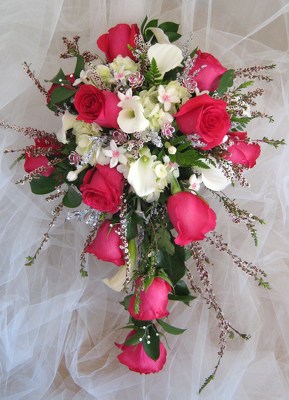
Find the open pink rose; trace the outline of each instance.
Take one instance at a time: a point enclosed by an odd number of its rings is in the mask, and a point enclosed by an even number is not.
[[[125,57],[127,56],[134,60],[134,56],[127,46],[135,47],[135,36],[139,34],[139,29],[137,25],[133,23],[130,27],[128,24],[117,24],[116,26],[109,29],[108,33],[102,35],[98,38],[97,43],[98,46],[105,54],[108,62],[112,62],[118,55]]]
[[[118,172],[116,168],[110,168],[109,165],[97,165],[88,171],[84,177],[83,183],[80,187],[80,191],[82,192],[83,202],[91,207],[100,211],[107,212],[114,214],[118,211],[121,201],[120,195],[122,195],[124,183],[124,179],[122,174]]]
[[[190,71],[190,75],[194,75],[195,72],[199,70],[199,71],[193,78],[197,83],[198,87],[200,91],[206,90],[211,91],[215,91],[218,87],[222,75],[228,70],[222,66],[222,65],[214,56],[209,53],[202,52],[201,50],[197,50],[197,57],[194,65]]]
[[[118,266],[121,266],[125,264],[123,257],[123,253],[120,247],[122,243],[120,236],[115,232],[118,228],[119,224],[115,225],[111,228],[109,220],[105,220],[99,227],[95,238],[90,245],[86,247],[85,251],[88,253],[93,254],[100,260],[109,262],[113,263]]]
[[[148,320],[159,319],[168,316],[169,312],[167,311],[168,301],[168,293],[172,290],[170,285],[167,282],[160,278],[154,278],[152,282],[149,287],[145,290],[140,290],[140,298],[139,311],[136,315],[134,308],[136,299],[136,295],[133,295],[130,299],[128,310],[131,316],[139,320]],[[136,291],[142,283],[141,277],[136,282]]]
[[[117,356],[119,362],[127,366],[131,370],[143,374],[156,373],[162,369],[166,361],[166,350],[163,344],[160,342],[160,353],[159,358],[155,361],[148,356],[145,352],[142,343],[140,343],[137,345],[129,345],[119,344],[115,343],[123,352]],[[126,340],[137,332],[134,330],[127,335]]]
[[[257,159],[260,155],[261,150],[259,144],[255,143],[251,144],[245,141],[248,132],[230,132],[229,136],[234,142],[234,144],[228,148],[230,155],[225,155],[225,159],[229,160],[236,164],[240,164],[248,168],[254,167]]]
[[[82,120],[88,123],[96,122],[98,124],[103,127],[110,128],[118,128],[117,118],[120,110],[120,108],[116,106],[119,102],[118,96],[114,93],[96,88],[95,86],[87,84],[80,86],[75,96],[74,101],[74,105],[78,113],[77,120]]]
[[[46,156],[33,156],[29,151],[25,151],[25,159],[24,168],[27,173],[33,172],[36,169],[42,167],[48,167],[40,174],[43,176],[47,177],[51,175],[55,169],[56,168],[52,166],[48,166],[49,160]],[[55,148],[55,152],[57,155],[57,150],[59,150],[59,146],[55,143],[47,143],[45,140],[41,139],[35,139],[35,146],[31,147],[34,149],[41,148]]]
[[[197,196],[189,192],[179,192],[169,197],[167,204],[168,215],[174,227],[178,233],[178,235],[175,240],[175,243],[181,246],[185,246],[193,241],[198,241],[204,239],[206,233],[213,230],[216,224],[216,214],[204,201]]]
[[[175,115],[177,124],[182,132],[187,135],[190,134],[198,134],[206,146],[201,148],[204,150],[208,150],[220,144],[230,128],[230,117],[226,110],[226,101],[214,99],[206,94],[204,94],[190,99],[185,103]]]

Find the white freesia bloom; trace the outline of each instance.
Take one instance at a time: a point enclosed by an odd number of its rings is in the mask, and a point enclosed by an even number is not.
[[[67,139],[66,138],[66,133],[68,130],[73,128],[77,116],[69,113],[68,111],[65,111],[64,115],[62,117],[62,127],[56,134],[58,141],[64,144],[68,143]]]
[[[171,70],[181,65],[183,58],[181,49],[175,45],[171,44],[161,44],[157,43],[150,47],[148,51],[148,57],[151,63],[153,57],[157,64],[159,70],[162,75]]]
[[[149,122],[143,115],[144,111],[143,107],[138,100],[131,98],[121,102],[122,112],[121,110],[119,114],[117,120],[119,127],[124,131],[122,132],[128,133],[141,132],[148,128]]]
[[[134,190],[139,197],[143,197],[150,194],[154,192],[156,187],[156,176],[153,169],[153,163],[156,157],[151,155],[149,149],[145,146],[141,151],[141,157],[136,161],[131,164],[130,167],[127,180]]]
[[[127,164],[127,158],[124,154],[126,151],[122,146],[118,147],[117,146],[114,140],[111,140],[110,143],[110,147],[105,149],[103,149],[103,152],[106,156],[110,158],[110,168],[111,168],[115,167],[118,163],[125,164]]]

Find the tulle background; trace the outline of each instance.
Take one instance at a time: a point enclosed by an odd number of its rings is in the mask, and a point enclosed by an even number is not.
[[[167,363],[163,371],[155,375],[143,376],[133,373],[118,363],[116,357],[119,351],[112,343],[124,340],[125,332],[117,329],[125,324],[127,316],[118,303],[123,295],[110,291],[101,280],[115,271],[113,266],[101,264],[89,256],[89,279],[80,278],[78,258],[89,227],[79,222],[64,222],[63,216],[52,232],[49,244],[32,267],[24,267],[25,257],[34,252],[51,218],[51,204],[47,204],[42,196],[31,195],[28,185],[14,185],[15,180],[23,175],[22,165],[10,168],[15,155],[2,155],[5,148],[20,148],[30,142],[20,134],[2,129],[0,158],[1,166],[0,191],[1,238],[0,309],[0,370],[1,384],[0,395],[1,399],[92,400],[134,399],[139,400],[187,399],[216,400],[289,400],[289,390],[288,236],[289,166],[288,145],[276,150],[264,145],[257,167],[246,174],[251,183],[250,189],[230,188],[225,191],[246,208],[267,221],[266,225],[259,227],[259,245],[256,249],[251,238],[244,228],[232,224],[216,201],[209,197],[210,204],[218,213],[217,231],[223,233],[233,251],[263,267],[269,276],[272,291],[260,288],[232,265],[228,257],[208,247],[208,254],[215,264],[210,270],[216,295],[228,318],[236,328],[252,335],[251,341],[231,340],[215,379],[199,397],[196,392],[217,362],[218,334],[214,313],[200,300],[195,300],[190,307],[173,303],[169,320],[174,325],[188,329],[181,337],[168,336],[169,347]],[[211,52],[228,67],[236,68],[247,65],[275,63],[274,83],[261,85],[266,89],[266,95],[259,99],[259,109],[275,116],[272,124],[260,119],[249,126],[250,136],[288,139],[288,115],[289,67],[288,40],[289,2],[284,0],[214,0],[38,0],[1,0],[0,5],[0,105],[0,117],[8,122],[53,131],[59,128],[61,121],[45,108],[45,100],[22,70],[22,61],[27,61],[42,81],[55,75],[61,63],[67,74],[71,63],[58,60],[58,56],[63,50],[61,36],[80,34],[80,48],[94,51],[96,37],[118,22],[141,23],[145,15],[180,23],[184,41],[194,31],[194,45],[198,44],[203,51]]]

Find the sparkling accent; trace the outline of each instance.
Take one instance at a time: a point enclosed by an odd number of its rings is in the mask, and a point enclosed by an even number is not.
[[[98,224],[100,217],[102,213],[101,212],[97,210],[93,210],[89,208],[83,210],[79,210],[68,212],[65,221],[67,221],[74,220],[84,222],[88,225],[95,226]]]

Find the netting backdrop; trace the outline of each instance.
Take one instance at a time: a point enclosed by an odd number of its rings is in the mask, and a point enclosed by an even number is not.
[[[252,335],[251,341],[245,342],[238,338],[230,341],[216,378],[198,398],[197,391],[216,363],[218,347],[218,330],[214,314],[199,298],[189,307],[179,304],[171,304],[169,323],[188,329],[183,335],[176,337],[167,335],[170,348],[165,368],[159,374],[144,376],[131,372],[116,360],[119,351],[112,343],[124,341],[125,331],[117,330],[127,322],[127,314],[118,303],[124,295],[110,291],[101,280],[115,271],[113,265],[98,262],[89,255],[89,279],[82,279],[79,273],[79,256],[89,228],[81,222],[64,222],[64,215],[52,231],[49,243],[32,267],[24,267],[25,257],[36,250],[51,218],[52,205],[46,203],[43,196],[31,195],[29,185],[14,185],[15,181],[23,175],[22,165],[10,168],[16,155],[3,155],[4,148],[21,148],[31,142],[18,133],[1,129],[0,148],[1,175],[0,182],[1,247],[0,300],[0,357],[1,399],[10,400],[94,400],[132,399],[139,400],[189,399],[220,400],[289,400],[289,390],[288,236],[289,168],[288,145],[276,150],[264,145],[256,167],[246,174],[251,184],[250,189],[228,188],[225,193],[237,200],[239,204],[266,220],[267,224],[258,228],[259,244],[257,248],[243,226],[232,224],[221,207],[212,197],[207,199],[218,214],[217,232],[222,233],[234,252],[257,263],[268,273],[272,291],[263,289],[234,267],[228,257],[208,247],[207,252],[214,265],[210,269],[216,296],[228,319],[239,330]],[[182,43],[194,32],[193,48],[197,44],[203,51],[212,52],[228,69],[249,65],[275,63],[278,67],[273,71],[274,83],[261,85],[266,89],[266,95],[259,99],[259,109],[275,116],[274,124],[260,119],[249,125],[249,135],[254,138],[271,137],[288,139],[289,65],[288,42],[289,3],[284,0],[214,0],[25,0],[0,0],[0,118],[10,123],[44,129],[49,132],[58,131],[61,121],[45,107],[45,100],[22,70],[22,61],[27,61],[41,81],[55,75],[61,65],[67,74],[71,72],[69,62],[57,58],[63,50],[61,37],[80,34],[80,48],[96,51],[95,40],[116,23],[141,23],[145,16],[181,23]]]

